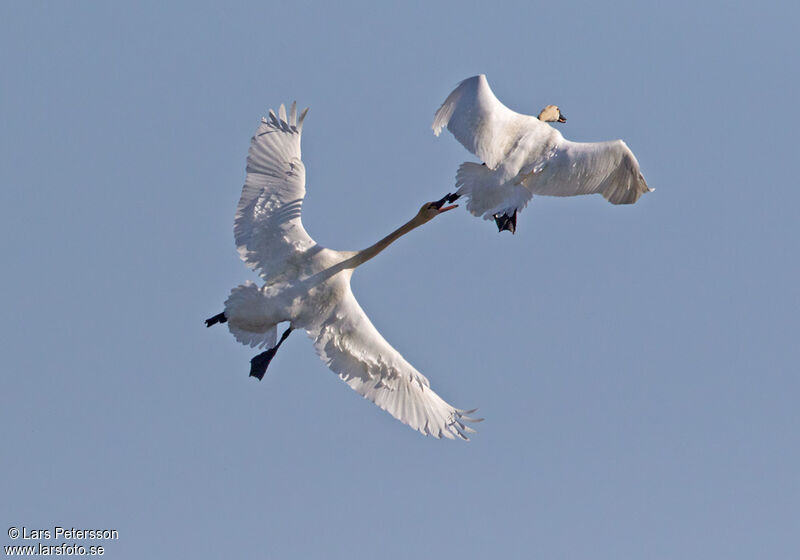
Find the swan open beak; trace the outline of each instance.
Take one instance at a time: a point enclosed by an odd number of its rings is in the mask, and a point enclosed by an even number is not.
[[[559,110],[559,117],[557,122],[562,123],[566,122],[566,118]]]
[[[449,193],[437,201],[431,202],[428,204],[428,208],[433,208],[437,209],[441,213],[455,208],[459,205],[454,205],[448,206],[443,208],[443,205],[448,202],[453,202],[461,196]]]

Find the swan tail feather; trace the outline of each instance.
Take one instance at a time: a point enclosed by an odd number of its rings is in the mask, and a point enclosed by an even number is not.
[[[251,281],[232,289],[231,293],[225,303],[224,315],[227,319],[229,330],[238,342],[251,347],[270,348],[276,345],[277,337],[277,324],[270,321],[266,298],[259,288]]]

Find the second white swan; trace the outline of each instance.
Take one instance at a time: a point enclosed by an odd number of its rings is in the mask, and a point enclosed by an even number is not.
[[[546,107],[538,118],[514,112],[500,102],[492,92],[484,74],[463,80],[437,110],[432,126],[436,136],[445,127],[471,152],[483,160],[484,164],[465,162],[459,167],[456,178],[457,193],[447,195],[441,200],[451,202],[464,195],[468,200],[467,209],[474,215],[495,220],[499,231],[508,230],[515,233],[517,213],[524,209],[533,195],[566,196],[600,193],[612,204],[634,204],[643,193],[650,191],[634,155],[622,140],[592,143],[576,143],[564,139],[560,132],[544,122],[563,121],[563,116],[555,105]]]

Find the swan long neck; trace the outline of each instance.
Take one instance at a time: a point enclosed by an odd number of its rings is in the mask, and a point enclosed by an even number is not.
[[[353,268],[362,264],[375,257],[392,243],[404,235],[423,224],[427,221],[422,219],[418,215],[373,245],[365,249],[360,251],[352,258]]]

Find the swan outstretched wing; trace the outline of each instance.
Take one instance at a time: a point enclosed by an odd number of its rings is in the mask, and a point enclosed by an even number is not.
[[[301,157],[301,134],[303,122],[308,109],[304,110],[298,119],[295,102],[287,116],[284,105],[280,106],[277,116],[271,109],[268,117],[264,117],[252,139],[247,159],[247,175],[236,213],[234,228],[235,241],[241,257],[251,268],[260,270],[260,275],[267,281],[282,271],[291,257],[295,254],[304,252],[316,244],[302,227],[301,210],[305,192],[305,170]]]
[[[471,411],[457,409],[447,403],[429,387],[429,381],[410,364],[383,338],[360,307],[348,285],[342,297],[327,316],[308,331],[323,362],[352,388],[364,397],[388,412],[397,419],[424,434],[452,439],[456,437],[467,440],[467,434],[475,432],[463,423],[478,421],[467,416]]]
[[[592,143],[578,143],[565,140],[559,134],[553,148],[546,151],[547,155],[544,161],[533,164],[530,171],[522,170],[522,183],[535,195],[570,196],[599,193],[613,204],[626,204],[635,203],[643,193],[650,191],[642,174],[635,156],[622,140]]]
[[[514,147],[522,134],[537,130],[544,134],[552,128],[534,117],[514,112],[499,101],[490,88],[485,75],[478,75],[462,81],[448,97],[437,111],[432,126],[434,132],[437,137],[445,126],[465,148],[480,158],[490,169],[494,169]]]

